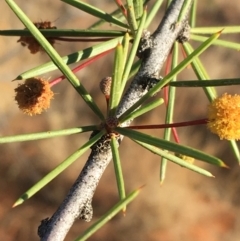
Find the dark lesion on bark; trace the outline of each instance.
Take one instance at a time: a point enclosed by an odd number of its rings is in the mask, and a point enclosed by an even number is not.
[[[48,218],[46,218],[42,220],[41,219],[41,223],[38,228],[38,235],[40,238],[44,237],[45,234],[47,230],[49,221],[51,220],[47,217]]]
[[[147,58],[149,55],[152,49],[155,45],[156,44],[153,36],[149,31],[145,30],[144,29],[143,34],[143,35],[140,41],[137,53],[137,56],[142,59]],[[158,74],[151,76],[147,76],[143,78],[142,77],[138,83],[142,88],[143,90],[147,90],[148,91],[155,86],[158,82],[162,80],[162,77],[157,78],[155,77],[159,75]],[[189,41],[190,37],[190,26],[188,22],[188,20],[185,20],[183,24],[184,25],[178,36],[175,40],[182,44],[185,42]],[[178,23],[176,22],[171,25],[171,29],[174,31]]]
[[[87,222],[90,222],[92,218],[93,214],[93,209],[91,204],[91,200],[88,199],[84,206],[81,209],[80,216],[79,214],[79,219],[81,219]]]
[[[139,45],[136,56],[141,59],[148,56],[149,55],[151,50],[155,45],[155,41],[153,36],[148,30],[144,30]],[[189,41],[190,37],[190,26],[187,20],[184,21],[184,26],[180,32],[176,40],[177,41],[180,43],[183,43]],[[171,29],[174,31],[176,26],[178,23],[176,22],[171,25]]]
[[[148,56],[150,54],[150,50],[154,47],[155,44],[154,39],[151,34],[148,30],[144,30],[139,45],[136,56],[139,57],[141,59]]]
[[[180,32],[176,40],[180,43],[183,44],[184,42],[188,42],[190,39],[190,32],[191,28],[187,20],[184,22],[184,26]]]
[[[110,150],[110,146],[111,136],[108,132],[108,134],[103,135],[95,144],[91,146],[92,151],[95,153],[104,153]],[[99,131],[93,131],[90,137],[91,138],[96,135]]]
[[[148,91],[152,88],[162,79],[161,77],[159,78],[150,77],[146,76],[145,78],[141,78],[140,82],[139,80],[139,85],[141,86],[143,90],[147,90]]]

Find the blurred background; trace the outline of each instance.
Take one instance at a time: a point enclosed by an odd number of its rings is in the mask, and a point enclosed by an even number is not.
[[[227,141],[221,141],[207,130],[205,126],[178,128],[181,144],[192,146],[222,159],[231,169],[223,169],[196,161],[198,165],[212,172],[215,178],[206,178],[169,162],[165,183],[161,186],[159,182],[159,168],[160,158],[145,150],[125,138],[120,148],[121,157],[127,193],[145,184],[141,194],[128,206],[125,218],[121,212],[88,240],[94,241],[99,240],[120,241],[124,240],[139,241],[235,241],[240,239],[240,168]],[[83,167],[89,152],[80,158],[62,174],[24,204],[12,209],[11,207],[18,197],[88,140],[89,133],[85,134],[27,142],[0,145],[0,240],[9,241],[39,240],[37,230],[41,220],[52,215],[62,201]],[[29,50],[17,43],[18,37],[0,37],[0,132],[1,136],[62,129],[100,123],[96,117],[66,80],[53,88],[55,95],[49,110],[41,115],[30,117],[19,111],[14,100],[14,90],[20,82],[11,82],[18,74],[50,60],[45,53],[30,54]],[[88,28],[96,19],[60,1],[16,0],[18,4],[33,21],[51,21],[59,28]],[[89,224],[78,219],[65,240],[72,240],[99,218],[118,201],[118,195],[112,162],[106,170],[100,182],[93,200],[94,216]],[[210,26],[239,25],[240,6],[237,1],[211,0],[213,1],[199,1],[197,26]],[[232,78],[240,76],[239,59],[239,52],[218,47],[212,47],[200,56],[211,78]],[[201,88],[179,88],[177,94],[174,121],[180,121],[197,119],[206,117],[208,101]],[[99,90],[99,81],[104,77],[112,74],[113,53],[105,57],[76,74],[104,112],[106,108],[105,101]],[[0,1],[1,16],[0,29],[22,29],[23,26],[4,1]],[[164,123],[165,111],[162,107],[136,120],[135,124]],[[58,52],[63,56],[92,45],[92,43],[71,43],[57,42],[55,46]],[[115,7],[114,1],[86,1],[110,13]],[[218,93],[240,93],[237,86],[218,88]],[[179,75],[179,79],[196,79],[190,67]],[[160,12],[150,29],[152,32],[162,17],[164,12]],[[47,78],[53,78],[62,74],[56,71],[43,76]],[[226,37],[239,43],[240,35]],[[162,131],[154,130],[153,135],[162,136]]]

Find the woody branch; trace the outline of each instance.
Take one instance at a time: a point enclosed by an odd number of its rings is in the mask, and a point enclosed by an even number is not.
[[[83,169],[64,200],[57,210],[50,219],[45,219],[39,227],[39,235],[42,241],[62,241],[73,224],[76,219],[80,217],[86,221],[90,221],[92,216],[92,206],[91,208],[92,199],[99,181],[102,175],[112,158],[112,154],[110,148],[110,143],[104,152],[97,151],[97,147],[107,139],[106,135],[102,138],[92,147],[92,151]],[[159,77],[159,73],[175,41],[184,27],[188,14],[187,10],[185,18],[183,21],[177,23],[179,14],[185,0],[173,0],[169,6],[160,24],[154,33],[150,36],[151,46],[142,53],[142,63],[140,68],[133,80],[129,88],[125,94],[121,102],[117,111],[117,116],[119,116],[132,106],[135,103],[153,87]],[[129,121],[123,125],[127,126],[131,123]]]

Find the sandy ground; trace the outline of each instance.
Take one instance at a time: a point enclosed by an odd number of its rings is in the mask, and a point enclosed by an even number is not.
[[[143,241],[238,241],[240,236],[240,200],[239,196],[240,186],[240,172],[239,167],[228,143],[220,140],[209,132],[204,126],[178,129],[182,144],[189,145],[221,158],[231,167],[228,171],[195,161],[200,166],[210,170],[216,178],[208,178],[169,163],[165,183],[160,187],[159,180],[159,158],[137,146],[126,138],[120,148],[127,193],[143,185],[146,185],[137,199],[129,205],[126,217],[119,214],[88,240],[92,241],[99,240],[120,241],[124,240]],[[85,134],[46,140],[0,145],[0,240],[9,241],[39,240],[36,231],[40,221],[53,213],[61,202],[79,173],[86,160],[88,153],[80,158],[79,160],[27,202],[13,209],[11,207],[17,198],[86,141],[90,135]],[[66,81],[53,88],[55,95],[51,105],[51,109],[39,116],[29,117],[19,111],[14,101],[14,89],[19,83],[10,81],[21,73],[50,59],[43,53],[31,55],[27,49],[16,43],[18,37],[0,37],[0,132],[2,136],[51,130],[55,130],[99,123],[95,115],[87,108],[82,100]],[[75,9],[59,1],[28,1],[18,0],[17,2],[33,21],[46,20],[54,21],[58,28],[86,28],[95,20]],[[112,163],[103,176],[93,201],[94,217],[92,222],[86,223],[80,220],[75,223],[66,240],[72,240],[114,205],[118,200],[118,196]],[[216,0],[209,3],[200,3],[197,26],[208,26],[239,25],[239,18],[240,8],[237,0],[230,1]],[[239,64],[239,52],[212,46],[201,58],[211,78],[232,78],[240,75]],[[207,99],[201,89],[190,89],[184,88],[178,90],[174,120],[179,121],[204,118],[206,114]],[[110,55],[78,73],[78,77],[93,96],[100,108],[105,109],[105,103],[98,86],[101,78],[111,74],[113,55]],[[0,1],[1,14],[0,29],[20,29],[24,27],[10,10],[4,1]],[[135,124],[150,123],[163,123],[165,112],[163,107],[136,120]],[[87,44],[79,43],[56,43],[56,48],[62,56],[81,49]],[[113,1],[88,1],[109,12],[115,7]],[[178,79],[194,79],[193,71],[189,67],[180,75]],[[235,93],[240,92],[237,87],[223,87],[217,89],[220,94],[224,92]],[[52,78],[60,75],[59,71],[43,77]],[[161,137],[162,132],[158,131],[148,132]],[[239,34],[233,39],[239,43]]]

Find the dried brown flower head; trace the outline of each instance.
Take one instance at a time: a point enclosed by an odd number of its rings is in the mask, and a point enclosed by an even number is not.
[[[41,46],[34,37],[28,36],[21,36],[19,40],[16,42],[20,42],[22,46],[27,46],[31,53],[34,54],[40,51],[43,51],[43,48]],[[52,25],[50,21],[44,21],[40,22],[35,22],[34,25],[39,29],[56,29],[56,27]],[[52,46],[55,42],[54,37],[46,37],[46,38]]]
[[[15,99],[17,101],[19,108],[20,109],[25,113],[31,116],[34,115],[42,113],[42,111],[48,109],[50,106],[50,100],[54,98],[53,97],[54,94],[51,89],[48,81],[46,81],[40,78],[30,78],[25,81],[25,83],[19,85],[15,90],[16,94]]]
[[[103,78],[100,82],[100,86],[99,84],[101,92],[105,95],[106,98],[109,98],[111,89],[112,79],[111,77],[107,77]]]

